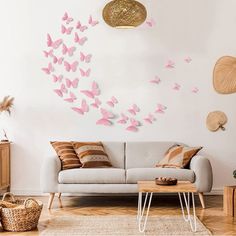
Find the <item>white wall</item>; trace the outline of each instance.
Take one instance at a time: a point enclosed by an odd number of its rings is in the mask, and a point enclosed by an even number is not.
[[[1,12],[0,17],[1,32],[0,45],[0,63],[1,67],[0,86],[0,97],[10,94],[16,98],[11,118],[4,114],[0,118],[0,126],[5,128],[12,142],[12,191],[18,193],[40,193],[39,176],[40,166],[44,157],[53,153],[49,144],[49,140],[98,140],[129,141],[172,140],[184,142],[190,145],[204,145],[204,151],[210,155],[214,173],[214,189],[221,189],[223,185],[233,184],[232,172],[236,167],[236,151],[235,147],[236,133],[236,115],[235,102],[236,94],[228,95],[220,95],[215,92],[212,86],[212,72],[216,60],[223,55],[236,55],[235,13],[236,1],[232,0],[225,1],[221,0],[156,0],[142,1],[147,7],[150,16],[156,20],[156,26],[152,28],[142,27],[130,30],[119,30],[108,27],[101,18],[101,12],[104,4],[109,1],[86,0],[42,1],[30,0],[1,0],[0,5]],[[165,115],[156,115],[157,121],[152,125],[145,125],[136,133],[128,132],[120,125],[116,124],[111,127],[96,126],[96,121],[100,116],[98,111],[93,109],[85,116],[80,116],[70,110],[70,105],[57,96],[53,91],[56,86],[40,69],[47,64],[47,60],[43,57],[42,50],[46,49],[46,35],[49,31],[54,38],[60,37],[60,30],[61,18],[65,11],[71,14],[75,19],[81,19],[85,24],[90,13],[101,23],[85,33],[89,39],[83,48],[84,52],[94,54],[91,63],[92,74],[90,79],[81,79],[80,86],[85,86],[95,79],[99,84],[101,91],[100,100],[106,101],[114,94],[120,102],[113,111],[116,115],[121,111],[126,111],[129,106],[136,102],[142,110],[136,118],[141,119],[152,110],[153,112],[158,102],[165,104],[168,108]],[[214,110],[223,110],[227,115],[229,120],[225,132],[210,133],[205,126],[205,120],[208,113]],[[163,67],[168,59],[176,61],[176,69],[170,70]],[[156,86],[148,82],[157,74],[163,82]],[[180,91],[173,91],[172,86],[176,82],[182,85]],[[199,89],[199,93],[193,94],[190,89],[196,85]],[[189,65],[183,61],[188,55],[193,59]],[[83,97],[80,93],[78,100]]]

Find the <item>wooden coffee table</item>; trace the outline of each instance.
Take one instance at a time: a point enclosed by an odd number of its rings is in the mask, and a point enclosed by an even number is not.
[[[189,182],[180,181],[179,180],[177,185],[169,186],[165,186],[157,185],[156,186],[155,181],[138,181],[138,189],[139,193],[138,200],[138,210],[137,217],[139,229],[140,232],[144,232],[146,228],[146,225],[151,204],[153,193],[178,193],[182,212],[183,218],[186,222],[189,222],[191,229],[195,233],[197,229],[196,224],[196,217],[195,206],[194,195],[197,191],[196,190],[195,185]],[[190,196],[191,194],[192,201],[192,205],[193,217],[191,217],[190,206],[191,201],[190,200]],[[142,194],[145,193],[145,198],[143,206],[142,204]],[[185,213],[184,204],[187,212],[187,216]],[[182,198],[181,193],[183,196],[183,201]],[[146,214],[145,213],[145,208],[146,210]],[[146,205],[147,205],[147,209],[146,209]]]

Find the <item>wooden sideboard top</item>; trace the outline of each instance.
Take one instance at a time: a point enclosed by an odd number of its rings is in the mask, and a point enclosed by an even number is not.
[[[1,142],[0,140],[0,145],[7,145],[8,143],[8,145],[12,143],[10,142]]]

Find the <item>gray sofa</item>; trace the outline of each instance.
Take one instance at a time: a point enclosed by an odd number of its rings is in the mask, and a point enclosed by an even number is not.
[[[100,194],[107,193],[138,193],[137,181],[142,180],[153,180],[157,177],[163,176],[176,178],[179,180],[188,181],[195,183],[203,208],[205,208],[203,193],[211,191],[212,185],[212,170],[211,165],[208,159],[200,154],[192,158],[189,169],[159,168],[155,168],[155,164],[162,158],[169,147],[176,143],[174,142],[103,142],[104,147],[110,158],[113,168],[96,168],[61,170],[61,163],[59,159],[56,155],[45,159],[42,166],[41,173],[41,187],[43,192],[50,194],[48,205],[48,208],[51,208],[55,193],[78,193]]]

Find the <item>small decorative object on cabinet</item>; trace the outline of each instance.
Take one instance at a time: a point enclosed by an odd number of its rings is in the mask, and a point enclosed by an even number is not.
[[[224,213],[228,216],[234,216],[232,217],[236,216],[236,186],[228,186],[224,187]]]
[[[10,188],[10,142],[0,142],[0,193],[5,192],[9,192]]]

